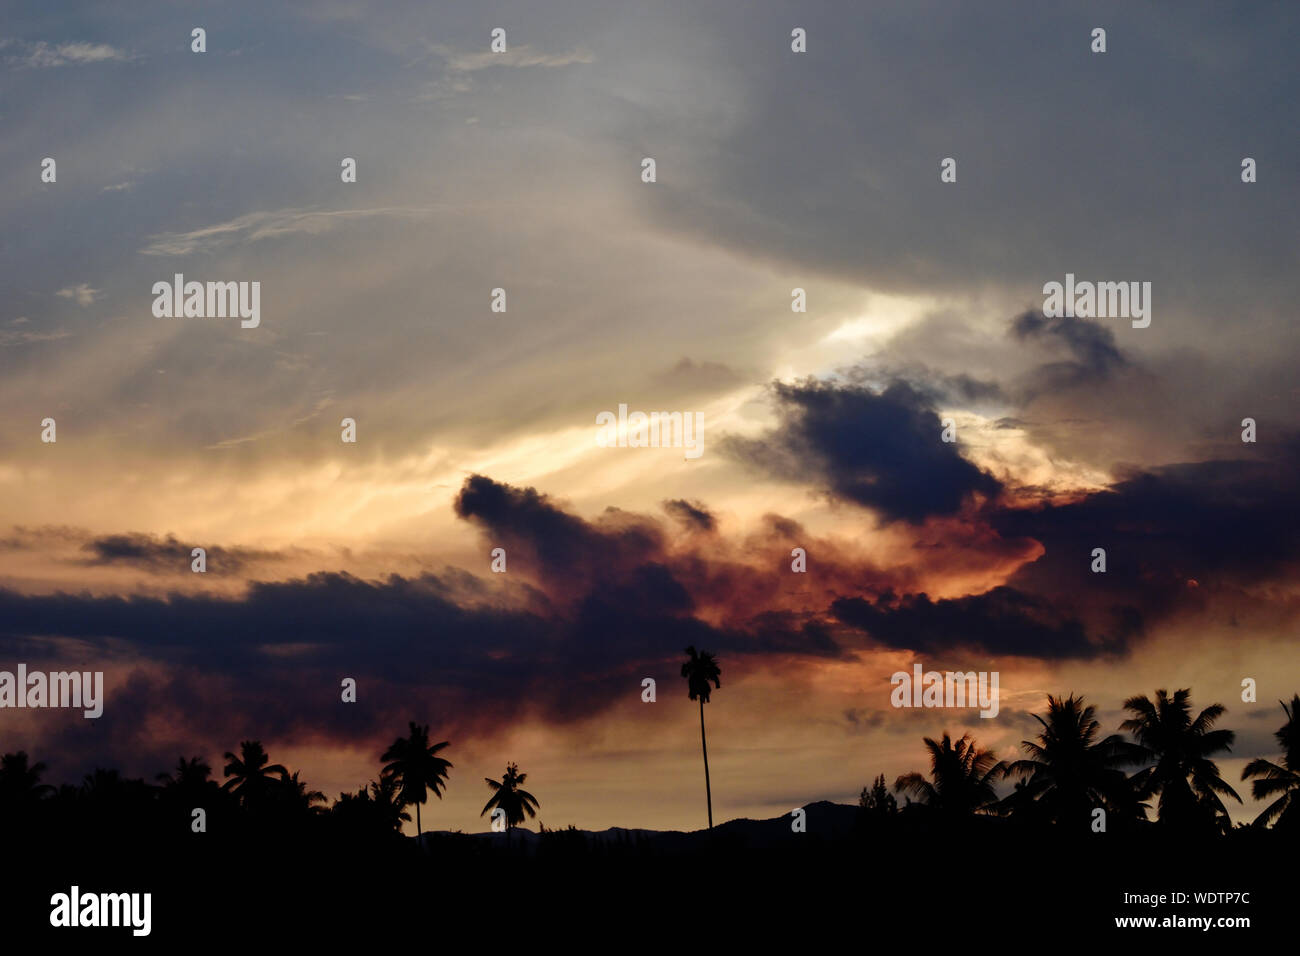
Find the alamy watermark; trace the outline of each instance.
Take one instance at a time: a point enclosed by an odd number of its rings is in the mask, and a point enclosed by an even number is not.
[[[240,317],[242,328],[256,328],[260,323],[260,281],[210,281],[203,283],[196,281],[185,282],[183,274],[177,273],[172,283],[160,281],[153,284],[152,293],[155,297],[152,308],[153,315],[160,318],[185,317],[213,318]]]
[[[923,672],[921,663],[915,663],[911,674],[904,671],[895,672],[889,679],[894,688],[891,692],[891,703],[895,708],[912,707],[936,708],[941,707],[980,707],[980,718],[995,718],[999,710],[998,692],[999,688],[999,672]]]
[[[1067,273],[1065,284],[1051,280],[1042,287],[1044,297],[1043,314],[1049,318],[1131,318],[1133,328],[1147,328],[1151,320],[1151,282],[1076,282],[1074,273]]]
[[[82,893],[77,885],[72,885],[69,893],[57,893],[51,896],[50,924],[54,927],[130,927],[136,937],[148,936],[151,931],[151,893]]]
[[[619,404],[617,417],[613,412],[603,411],[596,415],[596,424],[600,427],[595,440],[599,447],[674,447],[684,449],[684,457],[691,460],[698,459],[702,453],[702,412],[628,412],[627,404]]]
[[[58,671],[54,672],[28,671],[26,664],[17,664],[17,672],[0,671],[0,708],[84,708],[84,717],[91,719],[99,718],[103,712],[103,672]]]

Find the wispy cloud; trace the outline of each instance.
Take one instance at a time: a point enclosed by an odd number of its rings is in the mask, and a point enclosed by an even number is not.
[[[143,254],[161,256],[183,255],[202,250],[209,250],[242,241],[251,241],[293,234],[316,234],[328,231],[341,221],[379,217],[406,218],[411,219],[420,218],[434,212],[432,208],[382,207],[370,209],[323,211],[308,208],[290,208],[249,213],[231,220],[191,231],[162,233],[149,236],[151,242],[141,250]]]
[[[525,44],[513,47],[502,53],[485,52],[463,53],[441,45],[434,45],[430,48],[446,61],[448,69],[459,72],[471,72],[496,66],[517,67],[559,67],[594,62],[594,55],[580,47],[567,53],[548,54],[538,51]]]
[[[82,65],[113,61],[130,61],[132,56],[110,45],[82,42],[52,44],[42,41],[31,43],[10,40],[3,43],[0,48],[16,48],[21,52],[5,56],[6,62],[15,68],[50,68],[71,65]]]
[[[75,301],[79,306],[86,307],[92,304],[99,294],[100,290],[95,289],[84,283],[80,283],[76,285],[56,291],[57,296]]]
[[[0,348],[32,344],[37,342],[54,341],[69,337],[71,333],[65,330],[43,331],[19,328],[11,330],[7,329],[0,329]]]
[[[100,192],[123,191],[131,189],[135,184],[129,180],[124,182],[108,185],[102,188]]]

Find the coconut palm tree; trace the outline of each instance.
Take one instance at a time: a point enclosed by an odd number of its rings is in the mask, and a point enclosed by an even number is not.
[[[450,744],[446,741],[430,745],[429,741],[428,726],[421,726],[410,720],[408,738],[398,737],[381,756],[381,760],[388,761],[382,770],[381,777],[391,777],[398,787],[401,806],[414,804],[416,808],[417,843],[422,832],[420,813],[420,807],[427,799],[430,791],[441,799],[448,771],[454,765],[436,755]]]
[[[316,790],[308,790],[306,783],[300,779],[300,771],[294,771],[291,775],[283,772],[275,788],[277,798],[283,801],[285,807],[297,816],[310,816],[321,812],[324,808],[316,805],[325,803],[327,799],[323,792]]]
[[[1062,700],[1049,694],[1047,717],[1033,715],[1042,727],[1036,742],[1025,740],[1021,745],[1029,757],[1009,763],[1006,775],[1021,775],[1024,783],[1008,801],[1020,811],[1054,823],[1066,825],[1086,825],[1092,810],[1098,807],[1130,817],[1145,816],[1121,767],[1141,759],[1137,748],[1119,735],[1111,735],[1099,741],[1100,724],[1095,718],[1095,708],[1072,695]]]
[[[720,668],[714,656],[706,651],[697,652],[694,646],[684,649],[689,658],[682,666],[680,675],[688,681],[688,693],[690,701],[699,699],[702,749],[706,781],[706,797],[708,813],[708,827],[712,829],[711,792],[707,756],[707,748],[703,707],[710,699],[710,683],[720,690]]]
[[[256,803],[268,793],[271,787],[281,777],[287,775],[287,769],[280,764],[268,764],[269,758],[260,741],[241,741],[239,757],[228,751],[224,755],[227,762],[223,770],[223,775],[229,778],[222,788],[237,797],[246,807]]]
[[[53,786],[40,783],[40,776],[47,768],[45,764],[39,761],[29,764],[29,758],[25,751],[0,755],[0,804],[20,805],[42,799],[55,791]]]
[[[535,817],[535,811],[539,806],[537,798],[521,788],[528,774],[518,772],[516,763],[509,763],[500,783],[485,777],[486,783],[493,793],[481,812],[480,817],[497,808],[504,811],[507,830],[507,843],[509,830],[525,821],[525,813],[529,819]]]
[[[190,815],[195,808],[203,807],[210,813],[223,803],[235,799],[227,793],[223,793],[219,785],[210,778],[212,768],[198,756],[188,759],[180,757],[173,772],[158,773],[156,777],[162,787],[159,797],[169,813]]]
[[[1289,705],[1280,701],[1288,721],[1274,734],[1284,752],[1281,766],[1263,758],[1254,759],[1243,769],[1242,780],[1257,776],[1252,785],[1252,793],[1255,799],[1279,797],[1261,812],[1254,822],[1254,826],[1266,826],[1272,822],[1276,828],[1300,829],[1300,720],[1300,694],[1296,694]]]
[[[991,808],[998,798],[992,783],[995,778],[1005,775],[1005,765],[997,760],[993,751],[980,749],[968,733],[954,743],[945,731],[940,742],[923,738],[931,759],[931,781],[915,771],[896,778],[895,791],[906,793],[946,817],[959,817]]]
[[[411,816],[405,811],[401,798],[400,788],[396,779],[392,776],[381,775],[379,781],[372,781],[369,786],[369,796],[378,814],[385,822],[391,830],[400,831],[403,822],[410,822]]]
[[[411,821],[411,815],[404,811],[400,799],[400,788],[394,777],[381,775],[379,781],[374,781],[354,793],[346,792],[341,794],[330,810],[331,815],[348,825],[367,833],[394,834],[400,832],[402,823]]]
[[[199,757],[195,756],[189,759],[179,757],[175,772],[167,772],[159,773],[156,778],[168,790],[179,789],[184,790],[201,788],[208,780],[211,772],[211,767]]]
[[[1219,704],[1211,704],[1192,719],[1189,688],[1178,690],[1171,696],[1163,689],[1159,689],[1154,703],[1143,694],[1126,700],[1123,707],[1135,716],[1121,723],[1121,729],[1134,735],[1138,746],[1134,753],[1135,761],[1153,764],[1133,775],[1131,781],[1141,798],[1158,795],[1159,822],[1183,826],[1209,825],[1221,830],[1230,829],[1230,819],[1219,795],[1227,795],[1241,803],[1241,798],[1221,777],[1218,767],[1211,758],[1216,753],[1229,752],[1236,735],[1231,731],[1211,728],[1227,709]]]

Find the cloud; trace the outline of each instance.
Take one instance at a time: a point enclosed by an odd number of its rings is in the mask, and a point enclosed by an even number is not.
[[[501,53],[487,52],[462,53],[441,45],[435,45],[430,48],[445,60],[448,69],[457,72],[472,72],[497,66],[504,67],[527,68],[532,67],[553,68],[594,62],[595,58],[590,52],[580,48],[562,54],[544,54],[526,44],[509,46],[507,51]]]
[[[1089,635],[1083,621],[1047,600],[1007,587],[997,587],[983,594],[935,601],[924,593],[897,598],[889,595],[874,603],[861,598],[846,598],[835,601],[832,610],[841,622],[861,630],[884,646],[932,655],[959,649],[1046,659],[1090,658],[1106,654],[1117,654],[1142,633],[1140,619],[1128,614],[1117,621],[1117,629],[1109,634]]]
[[[563,510],[552,499],[531,488],[518,488],[475,474],[466,481],[454,502],[455,514],[480,526],[488,540],[507,549],[508,560],[547,583],[555,595],[585,594],[601,583],[625,576],[662,555],[664,542],[661,527],[645,518],[610,508],[595,525]]]
[[[1116,344],[1113,330],[1092,320],[1075,318],[1049,318],[1037,312],[1030,311],[1021,315],[1012,322],[1009,335],[1018,342],[1043,345],[1049,348],[1062,348],[1069,355],[1067,360],[1050,362],[1037,368],[1032,376],[1034,384],[1030,393],[1083,386],[1092,387],[1113,377],[1116,372],[1127,369],[1133,365]]]
[[[84,563],[97,566],[118,565],[129,566],[155,574],[191,573],[193,544],[181,542],[171,535],[164,538],[146,534],[129,533],[95,537],[84,544],[81,550],[89,554]],[[282,553],[252,549],[213,546],[205,548],[205,558],[209,572],[225,573],[239,571],[248,563],[277,560],[284,557]]]
[[[1127,475],[1107,489],[1064,502],[1047,502],[1031,508],[989,509],[988,522],[1001,536],[1035,539],[1044,548],[1042,556],[1018,570],[1009,583],[1057,598],[1088,588],[1094,601],[1123,601],[1143,608],[1149,616],[1189,603],[1189,582],[1195,581],[1194,591],[1270,588],[1270,583],[1289,577],[1300,562],[1300,516],[1294,489],[1296,468],[1300,461],[1300,439],[1287,437],[1270,444],[1243,445],[1255,457],[1168,465]],[[1107,573],[1090,573],[1091,551],[1098,546],[1106,550]]]
[[[997,289],[1018,303],[1040,297],[1043,283],[1071,271],[1090,278],[1151,280],[1156,291],[1155,323],[1174,322],[1182,339],[1231,338],[1220,318],[1245,302],[1278,323],[1291,313],[1296,281],[1286,258],[1298,192],[1289,181],[1266,203],[1218,184],[1227,155],[1211,150],[1190,159],[1185,175],[1207,189],[1202,206],[1188,207],[1176,182],[1149,174],[1135,162],[1165,160],[1158,143],[1196,143],[1207,110],[1224,108],[1256,84],[1294,91],[1295,76],[1282,70],[1285,40],[1300,16],[1293,7],[1264,23],[1217,4],[1196,2],[1199,20],[1173,29],[1153,7],[1118,6],[1107,29],[1130,38],[1134,59],[1107,60],[1105,72],[1091,73],[1103,59],[1069,43],[1073,16],[1068,9],[1044,9],[1027,18],[1013,1],[951,11],[941,35],[924,26],[943,6],[922,2],[883,10],[866,33],[845,30],[835,4],[807,10],[801,24],[818,43],[816,54],[794,55],[767,40],[787,19],[781,3],[751,3],[739,18],[729,4],[703,6],[673,18],[669,26],[695,43],[725,35],[704,57],[682,57],[676,64],[682,87],[716,90],[689,115],[693,120],[729,93],[732,107],[721,122],[699,123],[655,212],[669,230],[689,232],[798,273],[800,267],[850,279],[874,291],[969,296],[973,289]],[[1220,125],[1223,143],[1260,142],[1252,130],[1270,129],[1254,153],[1288,153],[1273,101],[1255,98]],[[626,111],[626,136],[652,141],[683,122],[667,97],[646,98],[645,109]],[[1043,131],[1064,137],[1082,124],[1097,133],[1064,156],[1054,154]],[[939,101],[919,87],[882,94],[897,76],[921,77],[947,95]],[[941,156],[959,160],[959,183],[937,189]],[[1091,82],[1071,85],[1058,68],[1063,56]],[[628,71],[653,54],[625,51],[618,64]],[[1199,38],[1214,29],[1215,55],[1205,58]],[[774,124],[784,124],[786,149],[769,138]],[[1095,215],[1098,207],[1127,211],[1116,221]],[[1220,241],[1203,241],[1197,236],[1212,222]],[[1107,164],[1106,156],[1130,156],[1135,164]],[[913,42],[919,31],[932,37],[924,46]]]
[[[18,41],[18,46],[24,51],[18,55],[8,55],[5,61],[18,68],[51,68],[70,65],[82,65],[113,61],[130,61],[133,57],[110,45],[82,42],[55,44],[39,41],[30,44]]]
[[[664,501],[663,506],[666,512],[687,527],[696,530],[710,532],[716,531],[717,521],[713,514],[700,502],[689,502],[679,499]]]
[[[105,670],[112,686],[97,739],[61,740],[70,756],[135,764],[159,744],[141,728],[157,725],[214,749],[244,735],[368,740],[418,713],[458,737],[486,735],[526,717],[557,725],[593,716],[638,692],[644,675],[674,672],[681,649],[690,643],[723,654],[727,658],[781,656],[840,659],[845,653],[827,626],[813,615],[762,608],[763,593],[774,591],[761,573],[730,568],[702,554],[672,552],[666,526],[654,519],[610,509],[593,523],[566,512],[546,495],[472,475],[457,498],[456,511],[509,550],[510,576],[479,578],[459,569],[371,580],[328,570],[285,581],[255,581],[239,596],[172,590],[165,594],[24,594],[0,588],[0,657]],[[128,566],[153,574],[188,566],[188,547],[173,538],[129,533],[94,537],[82,544],[86,563]],[[336,703],[341,675],[355,677],[370,703],[363,711],[341,712]],[[84,536],[74,528],[19,532],[1,547],[28,548],[49,535],[74,544]],[[710,623],[697,611],[694,589],[729,605],[725,623]],[[209,548],[209,565],[250,558],[238,549]],[[728,581],[731,574],[750,577],[751,592],[739,595]]]
[[[879,393],[866,387],[809,380],[795,384],[775,383],[772,389],[781,421],[777,428],[757,440],[730,436],[721,444],[725,453],[775,477],[822,486],[835,497],[871,508],[887,521],[921,522],[931,515],[949,515],[958,512],[973,495],[994,496],[1002,489],[999,481],[962,457],[955,444],[941,441],[943,426],[928,397],[906,382],[894,382]]]
[[[209,251],[236,243],[297,234],[320,234],[331,230],[340,222],[373,218],[419,219],[434,213],[436,209],[425,207],[384,207],[380,208],[324,211],[311,208],[292,208],[248,213],[231,220],[191,231],[158,233],[149,237],[151,241],[141,251],[144,255],[173,256]]]
[[[665,501],[672,522],[610,508],[588,521],[532,487],[515,487],[478,474],[467,478],[455,501],[456,514],[478,527],[485,541],[507,548],[510,574],[478,577],[460,569],[368,580],[328,570],[285,581],[254,581],[238,596],[172,590],[164,595],[23,594],[0,588],[0,657],[106,670],[112,683],[101,731],[91,736],[81,727],[54,735],[69,760],[154,761],[171,738],[216,750],[244,736],[370,743],[416,713],[458,739],[488,735],[526,719],[557,726],[599,715],[639,690],[641,677],[670,671],[687,643],[717,652],[741,671],[764,660],[847,661],[871,646],[940,657],[955,650],[1050,661],[1103,659],[1128,653],[1172,606],[1160,573],[1179,578],[1193,568],[1205,581],[1285,578],[1300,549],[1295,508],[1284,507],[1298,446],[1271,447],[1268,461],[1199,463],[1129,477],[1107,491],[1030,510],[991,500],[947,528],[942,520],[926,525],[942,552],[961,546],[992,555],[1026,553],[1013,539],[1033,537],[1047,550],[1001,585],[977,594],[939,598],[919,588],[895,590],[911,571],[876,568],[780,516],[768,515],[763,531],[734,544],[717,535],[713,514],[703,502]],[[188,565],[188,549],[175,538],[133,533],[87,537],[73,528],[19,531],[0,548],[29,549],[39,537],[80,544],[87,564],[124,566],[159,575]],[[816,578],[792,593],[785,568],[792,534],[816,556]],[[369,705],[356,711],[336,706],[340,676],[357,678]],[[1114,548],[1108,575],[1088,575],[1088,548],[1100,539]],[[259,554],[210,546],[209,562],[237,565]],[[980,521],[1006,537],[989,539]],[[172,738],[142,729],[164,725]]]
[[[653,376],[652,381],[655,386],[673,389],[679,394],[687,395],[705,392],[717,392],[749,384],[749,380],[725,364],[713,361],[696,362],[684,356],[677,363]]]
[[[56,341],[70,337],[72,333],[66,330],[41,331],[22,329],[15,330],[0,330],[0,348],[33,344],[41,342]]]
[[[75,301],[77,305],[84,307],[91,305],[99,295],[100,290],[95,289],[84,283],[80,283],[74,286],[56,291],[57,296]]]

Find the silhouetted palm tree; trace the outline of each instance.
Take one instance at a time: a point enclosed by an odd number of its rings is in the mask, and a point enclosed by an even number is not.
[[[306,782],[299,779],[300,771],[294,771],[291,775],[283,772],[276,786],[277,796],[293,814],[303,816],[313,815],[325,809],[315,804],[324,803],[327,799],[321,791],[307,789]]]
[[[1171,698],[1165,689],[1159,689],[1154,703],[1144,695],[1132,697],[1123,706],[1135,716],[1121,723],[1121,729],[1134,735],[1139,746],[1134,759],[1155,764],[1134,774],[1131,781],[1141,798],[1159,794],[1158,817],[1161,822],[1179,825],[1210,824],[1221,830],[1230,829],[1230,819],[1219,795],[1227,795],[1241,803],[1240,797],[1221,777],[1211,755],[1229,751],[1235,736],[1230,730],[1212,730],[1213,725],[1226,710],[1222,705],[1213,704],[1203,709],[1194,720],[1191,716],[1190,689],[1180,689]]]
[[[720,690],[720,668],[712,654],[706,651],[698,652],[691,646],[684,649],[689,658],[681,667],[681,676],[687,680],[689,700],[699,699],[702,749],[706,781],[706,797],[708,813],[708,826],[712,829],[711,792],[707,756],[707,748],[703,707],[710,699],[710,683]]]
[[[427,726],[422,726],[410,721],[408,738],[398,737],[379,758],[389,762],[382,768],[381,777],[392,777],[398,784],[401,806],[414,804],[416,808],[417,843],[422,832],[419,807],[426,801],[429,790],[440,798],[452,763],[436,755],[450,744],[446,740],[430,746]]]
[[[916,797],[919,802],[946,816],[955,817],[990,808],[998,800],[992,781],[1005,773],[1005,767],[990,750],[980,750],[968,733],[954,744],[946,731],[940,743],[925,737],[924,742],[931,758],[931,781],[915,771],[901,776],[895,782],[895,790]]]
[[[521,788],[528,774],[518,772],[517,764],[509,763],[500,783],[485,777],[485,781],[493,793],[481,812],[480,817],[497,807],[504,811],[507,829],[507,842],[509,830],[524,822],[526,813],[528,818],[533,818],[539,805],[535,797]]]
[[[356,828],[367,832],[376,831],[380,833],[393,834],[400,832],[402,823],[411,821],[411,815],[404,811],[400,799],[400,789],[396,780],[391,776],[381,776],[380,781],[372,781],[368,787],[364,786],[355,793],[342,793],[331,809],[331,815]]]
[[[125,782],[117,769],[100,768],[96,767],[91,773],[85,775],[80,789],[82,794],[89,799],[101,801],[110,801],[119,795]]]
[[[1029,757],[1009,763],[1006,775],[1020,774],[1027,779],[1007,801],[1022,813],[1027,812],[1043,820],[1066,825],[1087,825],[1093,808],[1104,807],[1106,811],[1132,817],[1145,816],[1121,767],[1141,760],[1137,747],[1115,734],[1098,741],[1100,725],[1095,718],[1095,708],[1072,695],[1064,700],[1048,695],[1048,717],[1033,715],[1043,727],[1037,742],[1022,740],[1022,747]]]
[[[91,815],[92,826],[114,825],[129,828],[139,820],[156,813],[155,805],[158,795],[158,789],[137,778],[123,778],[117,769],[95,768],[92,773],[86,774],[80,787],[76,792],[75,802]]]
[[[156,779],[162,783],[166,789],[179,789],[184,790],[201,788],[208,780],[211,773],[211,767],[199,757],[195,756],[187,760],[184,756],[179,758],[175,771],[171,773],[165,772],[157,774]]]
[[[1259,777],[1252,784],[1252,793],[1256,800],[1275,796],[1279,797],[1261,812],[1254,822],[1254,826],[1265,826],[1272,823],[1279,828],[1300,829],[1300,722],[1300,694],[1296,694],[1289,706],[1280,702],[1288,721],[1274,734],[1283,750],[1282,765],[1278,765],[1264,758],[1253,759],[1243,770],[1242,778]]]
[[[371,782],[369,786],[369,796],[381,818],[388,824],[390,829],[400,831],[402,823],[411,821],[410,814],[404,810],[399,787],[395,778],[391,776],[386,777],[381,774],[380,780]]]
[[[223,754],[227,762],[222,774],[229,778],[222,788],[237,796],[246,807],[251,803],[255,803],[266,795],[277,779],[287,774],[287,769],[280,764],[268,764],[269,758],[260,741],[241,741],[239,757],[230,752]]]
[[[55,792],[55,787],[40,783],[40,776],[47,768],[43,762],[29,763],[28,755],[23,751],[0,755],[0,803],[12,806],[21,805],[42,799]]]

